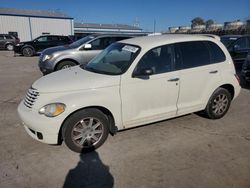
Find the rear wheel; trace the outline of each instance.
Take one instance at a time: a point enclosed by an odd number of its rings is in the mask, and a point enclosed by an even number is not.
[[[212,95],[210,98],[205,110],[204,111],[207,117],[211,119],[218,119],[223,117],[227,112],[229,108],[231,103],[232,97],[229,91],[223,88],[218,88]]]
[[[22,54],[26,57],[30,57],[34,55],[34,52],[32,48],[30,47],[24,47],[22,50]]]
[[[68,68],[74,66],[78,65],[74,62],[72,61],[62,61],[62,63],[61,61],[57,67],[56,66],[56,71]]]
[[[6,48],[8,51],[13,51],[14,47],[14,45],[12,44],[8,44],[7,43]]]
[[[109,129],[108,128],[109,122],[106,116],[100,110],[96,109],[86,109],[77,112],[72,115],[67,119],[63,125],[62,131],[62,135],[64,140],[67,147],[73,151],[80,153],[84,153],[87,152],[92,151],[99,147],[104,143],[107,138],[109,133]]]

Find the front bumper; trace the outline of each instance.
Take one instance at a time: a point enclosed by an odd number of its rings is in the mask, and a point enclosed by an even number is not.
[[[41,58],[42,59],[40,56],[38,65],[40,70],[43,74],[44,75],[46,75],[52,73],[54,69],[53,66],[51,66],[52,63],[48,61],[42,62]]]
[[[61,119],[56,117],[52,118],[47,117],[43,115],[40,115],[37,110],[27,108],[24,104],[22,100],[18,107],[18,113],[23,123],[25,129],[28,134],[33,138],[41,142],[49,144],[57,144],[58,142],[58,136],[62,121]]]
[[[14,52],[20,54],[22,53],[21,50],[23,46],[22,45],[18,46],[15,45],[14,48]]]

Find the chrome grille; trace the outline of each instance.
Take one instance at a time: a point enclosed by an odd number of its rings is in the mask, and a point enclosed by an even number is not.
[[[24,101],[24,105],[29,108],[33,108],[32,107],[34,104],[36,100],[39,95],[39,93],[36,89],[32,88],[30,88],[27,93]]]

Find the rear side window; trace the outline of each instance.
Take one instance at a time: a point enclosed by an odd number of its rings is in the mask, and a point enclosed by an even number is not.
[[[58,41],[58,37],[56,36],[48,36],[48,41]]]
[[[7,38],[5,39],[13,39],[13,37],[9,35],[4,36]]]
[[[224,62],[226,58],[224,53],[218,45],[212,42],[208,41],[205,42],[209,47],[211,58],[211,63],[215,63]]]
[[[185,69],[190,68],[207,65],[210,64],[210,55],[209,50],[206,44],[202,41],[193,41],[191,42],[185,42],[177,44],[179,48],[180,52],[182,56],[182,68]]]

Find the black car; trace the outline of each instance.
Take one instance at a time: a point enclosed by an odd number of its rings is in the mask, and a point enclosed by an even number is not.
[[[245,60],[250,50],[250,35],[246,35],[239,38],[233,42],[227,47],[233,60],[235,64],[242,64]]]
[[[17,53],[21,54],[25,56],[32,56],[37,53],[41,53],[44,49],[51,47],[63,45],[67,45],[73,42],[68,36],[50,35],[43,35],[45,36],[41,36],[31,41],[23,42],[17,44],[14,48],[14,52]]]
[[[240,36],[241,38],[241,35],[224,35],[220,37],[221,42],[227,47],[232,43],[236,41]]]
[[[11,51],[12,50],[13,50],[15,45],[20,42],[19,38],[16,37],[8,34],[0,34],[0,49],[6,49]]]
[[[250,52],[249,52],[246,59],[245,60],[242,67],[242,73],[241,71],[242,77],[243,77],[245,81],[250,82]]]

